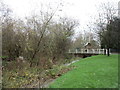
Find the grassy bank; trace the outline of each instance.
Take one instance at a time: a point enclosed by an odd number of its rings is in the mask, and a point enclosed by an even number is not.
[[[87,58],[81,60],[71,65],[73,66],[77,67],[76,68],[63,75],[54,81],[49,87],[52,88],[114,88],[118,87],[118,55],[111,55],[110,57],[102,55],[97,55],[99,56],[94,56]]]
[[[69,63],[73,61],[74,60],[79,59],[81,58],[71,58],[73,59],[68,59],[64,60],[63,64],[57,65],[53,65],[51,69],[41,69],[40,66],[38,66],[28,67],[30,66],[28,62],[22,63],[18,63],[15,61],[8,62],[4,61],[2,63],[4,67],[3,70],[2,75],[3,73],[2,87],[5,88],[16,88],[25,87],[32,88],[34,86],[33,83],[34,82],[36,82],[36,84],[39,80],[42,85],[46,80],[58,78],[60,76],[64,73],[65,73],[73,68],[74,67],[69,67],[64,65],[65,63]],[[28,87],[29,86],[31,87]]]

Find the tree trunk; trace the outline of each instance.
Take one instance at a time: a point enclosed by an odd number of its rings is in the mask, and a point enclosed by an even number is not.
[[[106,49],[104,49],[104,55],[106,55]]]
[[[109,48],[107,48],[107,56],[110,56]]]

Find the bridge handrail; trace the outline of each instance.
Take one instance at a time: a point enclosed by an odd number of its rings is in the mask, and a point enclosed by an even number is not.
[[[100,54],[104,54],[104,52],[105,50],[107,54],[107,49],[81,49],[79,50],[77,49],[73,51],[69,50],[68,54],[69,53],[91,53]],[[110,51],[110,50],[109,49],[109,51]]]

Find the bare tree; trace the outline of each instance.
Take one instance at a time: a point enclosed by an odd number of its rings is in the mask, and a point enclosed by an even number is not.
[[[108,25],[111,21],[111,19],[112,21],[114,17],[116,13],[116,12],[114,8],[114,6],[109,3],[103,3],[105,4],[101,4],[101,12],[99,14],[99,18],[96,22],[99,36],[100,37],[100,41],[102,41],[104,38],[105,44],[105,46],[103,47],[107,48],[107,54],[109,57],[109,52],[110,44],[111,40],[110,42],[110,33],[108,32],[109,34],[107,35],[106,36],[106,31],[110,31],[109,30],[108,26],[107,28],[107,23]]]

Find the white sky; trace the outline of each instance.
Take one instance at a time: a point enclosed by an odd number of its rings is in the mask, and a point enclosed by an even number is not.
[[[96,5],[97,6],[99,6],[100,3],[108,2],[112,2],[113,3],[117,6],[117,4],[119,0],[63,0],[65,1],[61,0],[63,1],[59,0],[3,0],[5,4],[6,4],[12,9],[14,14],[18,17],[22,18],[26,16],[30,16],[33,12],[34,11],[40,9],[41,5],[41,3],[46,4],[51,3],[52,6],[56,8],[57,4],[56,3],[60,1],[63,2],[64,6],[63,9],[64,10],[58,13],[60,14],[58,15],[63,16],[61,15],[74,18],[79,20],[80,24],[80,26],[76,32],[79,32],[84,30],[87,29],[86,24],[87,22],[87,24],[92,21],[95,16],[97,13]]]

